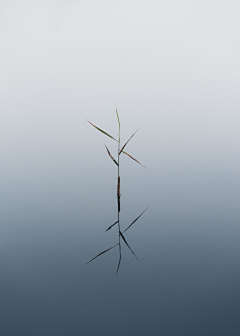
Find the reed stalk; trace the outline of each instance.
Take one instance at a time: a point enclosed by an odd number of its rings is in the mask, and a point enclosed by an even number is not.
[[[124,145],[121,149],[120,144],[120,121],[118,113],[116,108],[116,113],[118,121],[119,130],[118,131],[118,140],[117,140],[109,134],[93,124],[85,118],[91,125],[104,134],[114,140],[118,142],[117,162],[114,158],[105,144],[108,155],[117,166],[117,172],[118,176],[117,181],[117,221],[115,222],[106,229],[106,231],[108,231],[114,226],[118,223],[118,243],[104,251],[100,253],[85,264],[89,263],[101,255],[107,252],[113,248],[117,246],[119,246],[119,258],[116,275],[118,273],[121,261],[121,240],[124,242],[136,258],[138,260],[137,256],[135,254],[129,245],[123,233],[127,231],[143,214],[148,208],[148,206],[123,232],[121,231],[120,218],[120,209],[121,211],[120,202],[121,195],[120,192],[120,157],[121,153],[125,154],[136,162],[143,166],[143,167],[147,169],[147,168],[140,163],[140,162],[135,159],[129,154],[124,151],[123,150],[131,139],[135,134],[137,131],[132,135]]]

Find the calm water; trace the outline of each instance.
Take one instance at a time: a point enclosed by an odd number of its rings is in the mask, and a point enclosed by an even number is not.
[[[27,205],[17,209],[17,214],[6,213],[2,221],[1,244],[1,321],[0,330],[3,335],[110,335],[147,335],[204,335],[238,335],[239,326],[240,291],[239,287],[240,275],[239,267],[240,251],[239,241],[240,237],[239,218],[229,211],[230,204],[225,204],[225,209],[217,197],[208,199],[209,191],[206,186],[206,195],[195,190],[195,199],[190,189],[180,199],[172,194],[171,186],[162,184],[162,196],[157,197],[158,184],[153,191],[153,195],[148,197],[149,209],[125,235],[141,262],[136,260],[129,250],[123,246],[122,263],[117,277],[118,250],[114,249],[84,267],[84,263],[103,250],[113,245],[117,239],[117,230],[105,234],[106,227],[114,220],[116,207],[110,200],[110,192],[99,200],[102,211],[94,212],[95,203],[89,203],[89,198],[71,213],[70,202],[60,210],[50,211],[46,203],[39,208],[35,205],[34,213]],[[139,208],[145,201],[143,192],[136,201],[132,197],[132,205],[128,211],[123,210],[129,206],[125,202],[121,213],[123,227],[143,211]],[[165,204],[171,202],[171,209]],[[214,202],[211,207],[207,202]]]

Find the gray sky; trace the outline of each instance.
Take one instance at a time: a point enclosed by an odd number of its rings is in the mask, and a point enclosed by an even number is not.
[[[77,123],[82,132],[86,127],[82,115],[89,117],[93,122],[112,125],[115,121],[112,115],[117,105],[125,129],[144,125],[149,138],[157,132],[161,140],[161,144],[178,146],[180,142],[184,146],[199,146],[204,144],[206,149],[213,150],[218,148],[230,150],[239,143],[239,65],[240,47],[239,38],[240,22],[239,17],[240,5],[238,1],[81,1],[11,1],[1,1],[0,27],[1,49],[1,92],[2,136],[8,137],[9,131],[16,134],[27,131],[47,133],[49,130],[57,132],[57,126],[74,128]]]
[[[117,131],[115,108],[118,108],[122,126],[122,141],[126,140],[136,129],[141,128],[129,147],[140,161],[150,169],[152,178],[159,180],[161,176],[199,174],[198,178],[205,178],[207,173],[213,177],[219,171],[219,180],[225,175],[236,175],[239,170],[240,118],[239,108],[240,74],[239,60],[240,56],[240,5],[238,1],[75,1],[9,1],[0,3],[0,56],[1,74],[0,81],[1,97],[0,150],[3,164],[0,168],[7,184],[24,180],[30,184],[31,179],[37,181],[48,179],[50,183],[63,181],[63,176],[94,173],[93,165],[95,161],[109,168],[107,160],[102,156],[105,150],[103,143],[108,141],[95,131],[86,121],[84,116],[116,137]],[[149,182],[144,172],[140,179]],[[109,143],[110,149],[114,152],[114,144]]]
[[[108,173],[115,182],[115,172],[107,160],[104,143],[105,141],[114,155],[116,147],[87,123],[83,116],[113,135],[117,136],[116,106],[119,112],[122,128],[122,141],[126,141],[138,127],[139,131],[129,145],[129,152],[150,169],[148,174],[124,158],[122,172],[124,179],[133,185],[140,179],[145,193],[154,195],[165,185],[163,196],[172,182],[172,188],[184,194],[192,189],[201,192],[202,184],[209,188],[209,181],[215,181],[211,188],[217,193],[217,187],[228,188],[231,200],[236,199],[236,192],[233,187],[239,178],[240,116],[239,110],[240,74],[239,60],[240,56],[240,3],[235,1],[137,1],[1,1],[0,28],[1,51],[0,55],[1,73],[0,81],[1,95],[0,151],[2,159],[1,174],[4,178],[1,187],[13,197],[12,190],[19,190],[18,198],[23,191],[22,186],[28,186],[28,198],[35,199],[37,185],[39,192],[51,187],[53,194],[48,194],[52,200],[55,188],[70,190],[74,185],[78,196],[76,179],[83,190],[89,184],[94,190],[94,183],[100,183],[99,177],[94,180],[98,164],[100,174]],[[221,192],[223,199],[220,203],[226,201],[226,192]]]

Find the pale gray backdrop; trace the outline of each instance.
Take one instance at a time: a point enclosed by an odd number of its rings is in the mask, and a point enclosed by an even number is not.
[[[231,0],[129,1],[28,0],[0,0],[0,159],[0,275],[0,334],[6,336],[144,335],[185,336],[239,335],[240,283],[240,212],[239,208],[240,120],[240,2]],[[149,209],[125,235],[140,260],[139,264],[124,245],[121,268],[116,278],[118,250],[112,250],[89,265],[83,265],[98,253],[116,243],[118,238],[116,229],[105,234],[105,229],[116,220],[116,167],[108,157],[104,142],[116,157],[116,143],[93,128],[84,117],[116,137],[118,128],[115,110],[117,106],[120,117],[123,143],[139,128],[127,148],[129,153],[146,166],[148,171],[127,157],[121,157],[122,226],[125,227],[149,205]]]

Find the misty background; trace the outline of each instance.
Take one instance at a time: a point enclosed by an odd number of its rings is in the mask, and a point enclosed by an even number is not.
[[[0,5],[0,172],[0,333],[5,336],[80,335],[225,335],[239,335],[240,282],[240,229],[239,225],[240,177],[239,168],[240,126],[240,2],[231,0],[129,1],[28,0],[1,0]],[[121,224],[124,229],[149,205],[149,209],[126,233],[126,238],[139,259],[139,264],[125,245],[120,269],[117,278],[118,249],[113,249],[86,266],[86,261],[118,242],[117,230],[103,231],[117,219],[116,197],[117,168],[108,157],[104,144],[108,146],[113,156],[117,155],[116,143],[93,128],[84,117],[116,138],[118,130],[116,107],[120,116],[122,145],[139,128],[127,147],[127,152],[146,166],[148,171],[127,157],[121,157]]]

